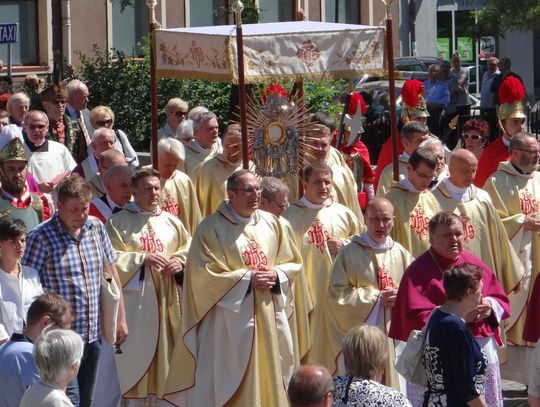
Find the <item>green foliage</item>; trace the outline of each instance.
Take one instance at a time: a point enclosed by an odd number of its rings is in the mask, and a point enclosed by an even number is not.
[[[90,96],[89,108],[101,105],[109,106],[115,114],[115,127],[123,130],[129,137],[132,144],[137,151],[148,151],[150,144],[151,119],[150,98],[150,69],[148,39],[141,45],[146,58],[140,59],[126,56],[123,52],[116,50],[107,52],[94,47],[92,55],[81,55],[81,63],[78,77],[88,85]],[[227,84],[196,80],[172,79],[167,78],[158,80],[158,105],[159,111],[158,126],[161,127],[165,122],[165,115],[163,108],[171,97],[179,97],[187,102],[191,108],[201,104],[217,114],[222,129],[232,120],[237,119],[231,115],[230,107],[231,85]],[[327,111],[339,120],[339,113],[342,107],[336,100],[346,87],[347,82],[343,80],[333,81],[308,81],[304,82],[305,103],[310,112]],[[256,86],[255,94],[260,95],[265,86]],[[292,88],[293,83],[281,83],[289,92]]]
[[[513,31],[523,31],[540,29],[540,2],[537,0],[521,0],[517,2],[514,0],[486,0],[486,8],[477,12],[478,22],[476,29],[478,36],[499,34],[503,37],[506,32]]]

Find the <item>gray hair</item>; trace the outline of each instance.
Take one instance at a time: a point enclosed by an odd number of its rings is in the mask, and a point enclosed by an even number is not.
[[[429,128],[426,124],[416,121],[408,121],[402,128],[400,133],[401,137],[407,140],[411,140],[413,135],[417,133],[425,134],[429,134]]]
[[[6,107],[7,112],[11,114],[11,109],[12,105],[18,102],[22,101],[28,103],[28,105],[30,104],[30,100],[27,94],[23,92],[17,92],[10,97],[7,102]]]
[[[131,168],[127,165],[114,165],[106,171],[103,177],[103,183],[106,185],[110,184],[114,178],[120,175],[128,176],[128,183],[130,183],[133,172]]]
[[[164,109],[166,111],[165,112],[169,113],[177,109],[183,109],[187,111],[188,109],[188,103],[181,99],[181,98],[176,97],[169,99],[169,100]]]
[[[179,141],[173,138],[168,137],[166,138],[162,138],[158,143],[158,154],[171,153],[180,160],[184,162],[185,156],[185,152],[184,145]]]
[[[193,121],[193,129],[199,129],[205,123],[213,119],[217,119],[217,118],[216,114],[210,111],[205,111],[207,112],[202,112],[198,114],[192,119]]]
[[[190,139],[194,137],[193,125],[193,121],[189,119],[185,120],[183,120],[178,126],[176,130],[176,137],[183,139]]]
[[[53,329],[53,330],[44,330],[35,343],[34,357],[36,366],[43,382],[57,384],[67,378],[72,368],[79,365],[82,357],[84,344],[79,334],[71,330]]]
[[[114,130],[104,127],[103,127],[95,130],[92,136],[92,143],[98,138],[107,135],[111,135],[115,141],[116,139],[116,135],[114,131]]]
[[[25,116],[23,120],[23,124],[26,125],[28,124],[28,119],[29,121],[30,116],[35,115],[40,115],[47,124],[48,125],[49,125],[49,121],[48,117],[45,112],[38,110],[30,110]]]
[[[245,169],[241,169],[234,172],[227,178],[226,187],[227,191],[234,191],[238,189],[240,185],[239,178],[244,175],[247,174],[254,174],[250,171]]]
[[[443,144],[440,140],[433,137],[429,137],[421,143],[418,148],[422,148],[431,149],[435,146],[439,147],[443,149],[444,148]]]
[[[193,121],[195,117],[201,113],[207,112],[210,110],[203,106],[196,106],[189,111],[188,115],[188,119]]]
[[[526,132],[519,132],[513,136],[510,140],[509,145],[509,151],[511,152],[516,149],[524,148],[526,142],[528,138],[532,138],[536,140],[534,136],[530,133]]]
[[[80,89],[87,88],[87,85],[83,82],[77,79],[72,79],[67,85],[67,87],[68,97]]]
[[[274,177],[266,176],[268,177],[263,177],[260,183],[261,191],[261,196],[267,199],[271,200],[275,198],[278,193],[283,191],[288,194],[289,188],[286,183],[279,179]]]

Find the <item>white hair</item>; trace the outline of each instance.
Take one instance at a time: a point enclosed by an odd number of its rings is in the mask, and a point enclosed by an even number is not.
[[[68,97],[75,92],[80,89],[87,88],[86,84],[83,82],[77,79],[72,79],[67,85]]]
[[[34,357],[36,366],[43,382],[57,384],[67,378],[71,370],[75,366],[79,366],[82,358],[84,344],[80,335],[73,331],[60,329],[54,329],[50,330],[44,330],[35,343]]]
[[[214,119],[218,120],[216,114],[210,111],[205,111],[199,113],[193,117],[193,129],[199,129],[205,123],[213,119]]]
[[[184,145],[179,141],[173,138],[168,137],[166,138],[162,138],[158,143],[158,154],[170,153],[177,157],[179,160],[184,161],[185,159],[185,152]]]
[[[201,113],[210,111],[205,107],[203,106],[196,106],[189,111],[188,115],[188,119],[193,120],[195,116],[196,116]]]
[[[442,142],[440,140],[430,136],[419,145],[419,148],[426,148],[431,150],[432,148],[436,146],[442,148],[444,147]]]
[[[6,106],[6,109],[9,114],[12,114],[11,109],[12,105],[16,103],[17,102],[25,102],[29,105],[30,104],[30,100],[27,94],[23,92],[18,92],[14,94],[8,99]]]
[[[189,119],[182,121],[178,126],[176,130],[176,138],[180,139],[181,140],[188,140],[194,138],[193,123],[193,121]]]

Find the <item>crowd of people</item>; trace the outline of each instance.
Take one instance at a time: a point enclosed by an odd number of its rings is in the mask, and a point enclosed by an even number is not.
[[[341,135],[332,117],[323,112],[310,115],[302,172],[281,179],[259,175],[255,156],[244,169],[240,125],[230,123],[219,136],[218,116],[201,105],[191,109],[181,98],[172,98],[165,107],[166,122],[159,132],[157,165],[142,167],[126,133],[116,127],[114,112],[103,104],[88,110],[89,88],[79,80],[43,88],[39,95],[44,110],[29,110],[29,97],[20,91],[9,98],[0,139],[0,343],[0,406],[142,406],[151,405],[216,406],[503,406],[501,377],[529,384],[531,405],[540,406],[538,352],[531,356],[540,333],[538,315],[540,246],[538,140],[524,131],[523,86],[513,75],[503,75],[495,101],[500,136],[489,143],[490,123],[474,117],[465,123],[455,148],[430,132],[428,117],[449,106],[429,98],[448,91],[442,86],[410,80],[403,87],[398,174],[393,174],[389,144],[384,147],[374,172],[359,128],[346,127]],[[412,331],[426,329],[422,356],[427,382],[424,388],[400,375],[393,367]],[[104,281],[120,287],[113,339],[103,337],[109,312],[102,303]],[[452,56],[456,114],[471,113],[458,94],[467,87],[457,55]],[[347,109],[348,120],[367,111],[362,95],[355,95]]]

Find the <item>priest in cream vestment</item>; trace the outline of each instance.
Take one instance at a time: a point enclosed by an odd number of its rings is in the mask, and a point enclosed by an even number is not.
[[[405,270],[414,259],[399,243],[393,241],[389,236],[394,220],[393,206],[387,199],[378,197],[369,202],[366,209],[366,220],[367,232],[354,236],[349,244],[344,247],[337,257],[331,273],[330,281],[313,316],[313,344],[308,358],[309,362],[322,364],[335,374],[344,374],[341,353],[341,345],[343,338],[352,327],[363,324],[377,325],[386,334],[391,318],[391,312],[401,278]],[[389,339],[389,356],[385,376],[385,384],[399,389],[397,376],[393,364],[395,354],[393,340]]]
[[[453,212],[460,216],[463,222],[465,249],[481,259],[495,274],[506,294],[515,290],[524,274],[524,269],[506,233],[505,229],[488,193],[472,184],[477,168],[478,160],[469,150],[459,149],[453,152],[450,158],[449,170],[450,176],[442,181],[433,192],[443,211]]]
[[[158,169],[160,174],[161,186],[161,206],[164,211],[168,212],[179,219],[190,234],[191,236],[202,219],[194,186],[190,178],[184,173],[176,169],[180,164],[184,158],[184,147],[181,142],[173,138],[164,138],[158,142]]]
[[[349,240],[353,236],[365,227],[359,224],[357,217],[350,209],[334,201],[331,196],[332,178],[332,169],[327,164],[309,164],[304,171],[304,177],[305,193],[304,197],[294,203],[283,215],[289,222],[294,233],[296,244],[301,252],[312,304],[316,308],[320,297],[326,289],[334,260],[339,251]]]
[[[191,236],[177,218],[162,210],[159,204],[160,190],[159,172],[152,170],[140,170],[132,177],[132,193],[135,200],[110,218],[106,225],[107,230],[118,256],[116,263],[123,289],[130,336],[123,346],[123,353],[117,356],[118,373],[124,398],[143,399],[153,395],[158,398],[162,398],[173,348],[182,338],[177,334],[181,328],[180,302],[174,275],[183,271]]]
[[[539,155],[538,141],[531,134],[522,132],[514,135],[510,141],[510,160],[499,164],[498,170],[490,176],[484,185],[484,189],[489,193],[519,258],[524,266],[525,273],[518,291],[508,296],[512,307],[512,313],[506,328],[507,344],[516,346],[508,346],[508,363],[502,367],[501,371],[503,378],[509,377],[522,383],[528,383],[527,368],[530,359],[524,346],[532,346],[536,344],[525,342],[522,338],[527,312],[538,312],[527,307],[534,284],[540,269],[540,221],[539,217],[540,185],[540,172],[536,171]]]
[[[294,367],[292,338],[285,310],[290,291],[290,285],[302,267],[300,254],[287,240],[282,225],[274,215],[257,210],[260,200],[260,188],[258,178],[247,170],[240,170],[230,176],[227,183],[229,199],[220,206],[217,211],[202,222],[194,235],[185,271],[183,310],[183,336],[185,347],[177,346],[174,351],[167,387],[167,399],[177,405],[202,406],[239,406],[270,407],[287,405],[286,388]],[[187,379],[185,372],[195,372]]]
[[[426,251],[430,247],[428,229],[428,224],[431,217],[441,211],[440,206],[434,196],[428,189],[436,172],[437,158],[431,151],[419,148],[413,152],[407,165],[408,176],[392,186],[385,197],[393,204],[395,213],[395,222],[390,236],[402,245],[415,257]]]

